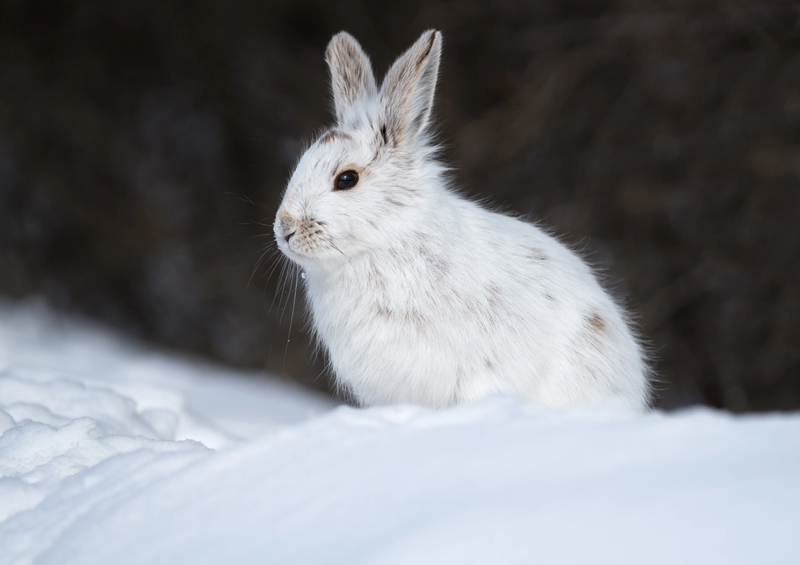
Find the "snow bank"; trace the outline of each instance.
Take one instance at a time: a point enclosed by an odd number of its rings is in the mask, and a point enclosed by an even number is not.
[[[261,373],[236,371],[183,357],[167,355],[142,345],[132,343],[94,325],[58,316],[38,302],[29,302],[16,306],[0,301],[0,376],[15,376],[40,383],[58,380],[79,383],[93,390],[103,389],[135,404],[138,415],[150,425],[159,428],[164,439],[194,439],[214,448],[226,445],[233,440],[253,437],[287,424],[300,422],[333,406],[329,399],[289,383],[267,378]],[[71,410],[66,416],[73,417],[76,411],[95,409],[109,399],[101,401],[82,401],[76,406],[76,398],[63,402],[59,410]],[[91,399],[96,392],[83,394],[83,399]],[[131,427],[130,433],[140,433]]]
[[[600,412],[550,412],[503,397],[438,412],[408,405],[366,410],[341,407],[308,420],[309,412],[324,410],[325,402],[273,382],[257,396],[250,380],[224,373],[225,388],[211,389],[212,370],[131,349],[108,337],[100,353],[90,333],[56,337],[40,352],[52,364],[72,368],[69,373],[7,362],[0,379],[0,505],[7,517],[0,524],[0,564],[285,563],[439,564],[444,563],[800,563],[800,415],[733,416],[704,409],[636,417]],[[30,343],[12,331],[0,338],[15,340],[20,350]],[[205,448],[201,437],[212,439],[218,449]],[[81,342],[83,354],[69,356]],[[195,385],[211,392],[196,395]]]
[[[247,374],[157,352],[123,340],[89,324],[61,318],[37,302],[15,306],[0,302],[0,493],[0,520],[39,504],[65,480],[114,456],[141,450],[157,453],[203,450],[230,445],[306,419],[333,406],[327,399],[259,374]]]
[[[137,413],[135,402],[111,392],[60,379],[38,381],[39,375],[8,373],[0,377],[0,427],[4,432],[0,439],[0,521],[21,510],[35,507],[65,479],[118,454],[144,449],[156,452],[169,452],[202,448],[202,444],[190,441],[158,441],[164,436],[173,436],[177,419],[173,413],[152,411]]]

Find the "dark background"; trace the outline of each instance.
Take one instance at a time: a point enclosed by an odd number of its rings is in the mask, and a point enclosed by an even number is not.
[[[315,130],[330,122],[324,49],[332,34],[345,28],[361,41],[379,74],[428,27],[443,30],[445,42],[436,109],[446,153],[465,192],[541,220],[604,269],[608,286],[630,304],[654,350],[661,380],[659,405],[670,408],[699,402],[736,410],[800,409],[800,11],[795,2],[612,1],[370,2],[105,0],[72,2],[0,1],[0,294],[16,299],[39,294],[60,310],[92,316],[143,339],[238,366],[267,369],[324,390],[331,385],[322,359],[313,360],[300,312],[290,331],[276,277],[267,278],[273,260],[257,261],[271,241],[271,222],[292,165]]]

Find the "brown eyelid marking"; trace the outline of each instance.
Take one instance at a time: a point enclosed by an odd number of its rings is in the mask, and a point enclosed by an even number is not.
[[[353,163],[350,163],[343,166],[338,166],[335,171],[334,176],[335,177],[342,173],[346,171],[354,171],[361,177],[364,175],[365,167],[362,167]]]

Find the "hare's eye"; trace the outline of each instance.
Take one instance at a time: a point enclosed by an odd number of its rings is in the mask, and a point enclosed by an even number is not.
[[[336,179],[334,187],[334,190],[346,190],[352,188],[357,184],[358,180],[358,172],[351,170],[339,174]]]

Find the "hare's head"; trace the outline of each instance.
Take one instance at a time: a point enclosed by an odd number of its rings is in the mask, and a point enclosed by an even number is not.
[[[424,33],[411,48],[394,63],[378,90],[369,59],[355,39],[345,32],[338,33],[327,46],[326,59],[330,69],[336,124],[316,140],[301,158],[289,182],[275,222],[274,231],[279,247],[288,257],[306,267],[354,258],[363,253],[397,244],[398,238],[430,220],[428,211],[436,190],[441,190],[441,167],[436,163],[428,129],[433,101],[442,41],[440,32],[431,30]]]

